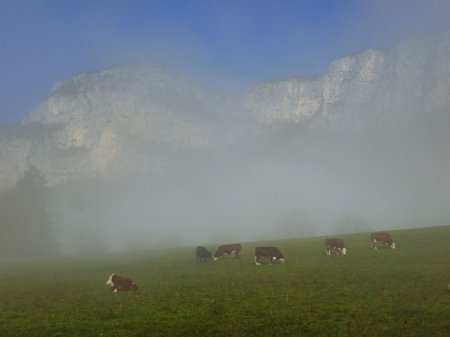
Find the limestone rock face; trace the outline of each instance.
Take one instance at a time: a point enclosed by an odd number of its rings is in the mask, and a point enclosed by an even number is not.
[[[261,122],[268,124],[276,122],[291,122],[296,123],[309,122],[314,127],[324,127],[336,129],[347,128],[353,129],[375,124],[379,126],[389,126],[415,117],[415,114],[440,108],[449,103],[450,81],[450,33],[446,32],[432,38],[405,40],[393,49],[386,51],[369,49],[354,55],[346,56],[331,63],[326,74],[315,79],[293,79],[276,82],[263,83],[252,88],[247,95],[246,105],[252,115]]]
[[[227,124],[222,111],[227,103],[225,99],[161,68],[148,63],[140,63],[80,74],[56,84],[48,98],[41,103],[18,125],[2,131],[0,147],[1,167],[0,188],[11,187],[27,166],[34,165],[43,171],[51,184],[59,183],[97,176],[111,176],[135,173],[156,173],[171,170],[163,149],[196,149],[214,145],[218,140],[227,138],[223,125]]]
[[[239,143],[243,139],[263,134],[274,122],[279,126],[300,124],[311,129],[359,129],[369,127],[389,127],[407,122],[450,104],[450,31],[432,37],[405,40],[389,51],[369,49],[360,53],[343,57],[331,63],[326,73],[316,78],[296,78],[257,84],[238,97],[230,97],[207,90],[183,77],[175,75],[160,67],[146,63],[119,66],[80,74],[56,84],[52,92],[20,124],[0,129],[0,190],[12,186],[28,166],[34,165],[44,173],[51,185],[99,176],[111,177],[139,173],[162,173],[176,169],[171,157],[184,153]]]

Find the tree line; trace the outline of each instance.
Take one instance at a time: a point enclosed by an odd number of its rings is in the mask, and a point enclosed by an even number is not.
[[[4,260],[17,258],[46,257],[54,255],[59,253],[59,245],[56,236],[56,226],[54,217],[50,210],[50,203],[52,196],[44,175],[35,167],[30,167],[22,176],[17,183],[14,188],[4,191],[0,194],[0,259]]]

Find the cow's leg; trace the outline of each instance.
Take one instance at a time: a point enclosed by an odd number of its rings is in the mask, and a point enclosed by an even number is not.
[[[261,264],[259,260],[259,257],[255,255],[254,259],[256,266],[260,266]]]

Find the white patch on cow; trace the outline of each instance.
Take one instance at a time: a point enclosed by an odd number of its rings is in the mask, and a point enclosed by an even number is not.
[[[235,254],[235,250],[232,250],[229,255]]]
[[[117,287],[116,290],[115,288],[113,292],[115,293],[119,292],[118,291]]]
[[[216,257],[214,257],[214,261],[217,261],[219,259]]]
[[[391,245],[392,250],[393,249],[396,249],[396,245],[394,241]]]
[[[112,277],[116,274],[111,274],[109,278],[106,283],[108,285],[113,286]]]
[[[345,255],[346,255],[347,250],[346,250],[345,246],[343,249],[342,247],[342,254]]]
[[[277,258],[275,256],[271,258],[273,259],[271,260],[276,261]]]
[[[286,259],[282,258],[278,260],[283,263],[286,261],[284,260]]]

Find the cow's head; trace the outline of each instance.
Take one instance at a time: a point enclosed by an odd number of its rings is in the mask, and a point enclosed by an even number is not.
[[[114,286],[115,279],[117,278],[117,275],[113,273],[114,274],[111,274],[109,278],[106,283],[106,284],[110,286]]]
[[[392,249],[396,249],[396,245],[395,242],[392,242],[390,246]]]
[[[280,254],[276,255],[278,256],[273,256],[272,259],[273,262],[279,261],[283,263],[285,262],[285,261],[284,257]]]
[[[346,251],[346,247],[342,248],[342,254],[345,255],[346,255],[347,249]]]

